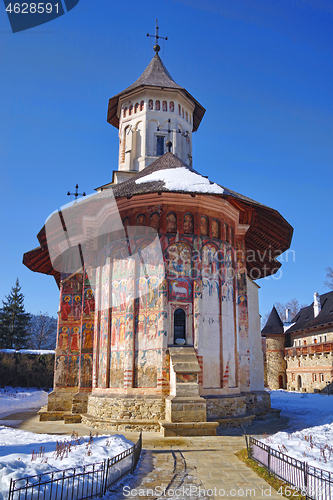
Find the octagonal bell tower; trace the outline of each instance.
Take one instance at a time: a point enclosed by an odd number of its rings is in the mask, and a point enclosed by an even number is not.
[[[129,87],[109,100],[107,121],[114,126],[119,129],[119,154],[118,171],[114,171],[113,178],[113,183],[120,183],[141,171],[166,152],[170,152],[190,166],[192,166],[192,133],[197,130],[203,117],[205,110],[191,95],[187,90],[175,83],[167,70],[158,54],[160,47],[156,43],[154,47],[155,55],[148,66],[138,80]]]

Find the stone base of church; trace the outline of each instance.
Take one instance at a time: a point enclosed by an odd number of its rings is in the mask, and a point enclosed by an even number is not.
[[[156,421],[165,420],[165,397],[156,395],[127,395],[95,393],[89,395],[87,409],[86,413],[94,417],[106,419],[144,420]]]
[[[160,432],[161,430],[159,421],[155,420],[147,419],[140,419],[116,418],[108,418],[98,417],[89,414],[85,414],[81,416],[81,422],[86,425],[95,429],[108,431],[123,432],[134,432],[138,431],[149,432]]]
[[[81,422],[95,429],[128,432],[144,431],[160,433],[164,436],[195,436],[216,435],[216,430],[219,425],[223,427],[241,427],[251,425],[255,417],[264,418],[278,414],[271,409],[270,394],[264,391],[255,391],[233,395],[195,396],[188,397],[182,396],[143,395],[92,393],[56,389],[48,396],[48,404],[39,411],[39,421],[51,421],[62,420],[66,423]]]
[[[228,419],[251,415],[259,415],[267,413],[271,410],[270,394],[264,391],[253,391],[248,393],[243,393],[236,395],[205,396],[207,412],[207,419]]]

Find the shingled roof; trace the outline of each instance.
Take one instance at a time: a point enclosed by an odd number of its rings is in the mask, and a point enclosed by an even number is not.
[[[313,303],[310,305],[301,309],[292,320],[293,324],[285,333],[293,333],[302,330],[319,327],[332,324],[333,322],[333,291],[327,293],[320,296],[321,310],[317,317],[314,317],[314,305]]]
[[[283,334],[284,332],[284,328],[283,323],[274,305],[273,307],[266,324],[261,333],[262,333],[263,336],[270,334]]]
[[[196,189],[191,190],[190,186],[184,191],[179,190],[181,189],[174,190],[167,188],[163,180],[155,181],[150,181],[137,183],[137,179],[142,179],[157,171],[174,169],[182,167],[198,175],[203,179],[208,179],[198,172],[172,153],[165,153],[165,154],[146,167],[140,172],[126,181],[120,183],[115,185],[106,185],[102,188],[112,188],[115,197],[130,196],[147,193],[158,192],[179,192],[194,193],[198,194],[198,190]],[[264,207],[266,206],[254,200],[231,190],[221,185],[217,185],[224,189],[223,196],[231,196],[243,201],[244,201]],[[202,194],[207,194],[203,189]],[[212,186],[214,183],[210,181]]]
[[[179,90],[188,98],[192,101],[195,107],[193,114],[193,132],[197,130],[204,115],[205,109],[187,90],[180,86],[174,81],[157,53],[156,53],[152,60],[140,77],[131,85],[124,90],[113,97],[109,100],[107,120],[108,122],[117,128],[119,128],[119,120],[117,113],[119,98],[131,93],[133,91],[142,87],[150,87],[164,89],[172,89]]]

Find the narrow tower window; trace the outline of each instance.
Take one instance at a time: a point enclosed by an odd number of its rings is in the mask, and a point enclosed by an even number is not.
[[[167,110],[167,101],[163,101],[162,105],[162,109],[165,113]]]
[[[144,101],[142,100],[140,104],[140,111],[143,111],[144,109]]]
[[[160,156],[164,155],[164,136],[157,136],[157,156]]]
[[[170,101],[169,106],[169,110],[170,112],[174,112],[174,102],[172,101]]]
[[[158,100],[156,100],[155,105],[155,109],[156,111],[160,111],[160,101]]]
[[[174,315],[174,343],[177,344],[181,345],[185,343],[186,341],[186,315],[184,310],[180,308],[179,308],[175,310]]]

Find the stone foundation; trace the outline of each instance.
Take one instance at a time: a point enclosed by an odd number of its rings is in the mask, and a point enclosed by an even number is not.
[[[89,396],[87,408],[87,413],[94,417],[106,419],[124,419],[132,421],[135,420],[154,420],[156,421],[165,419],[165,398],[161,396],[162,397],[147,395],[141,396],[117,395],[109,395],[94,393]]]
[[[231,396],[205,396],[207,404],[206,406],[207,410],[207,419],[227,419],[245,416],[246,415],[258,415],[271,411],[270,394],[264,391],[256,391],[258,392],[243,393],[239,395]]]

